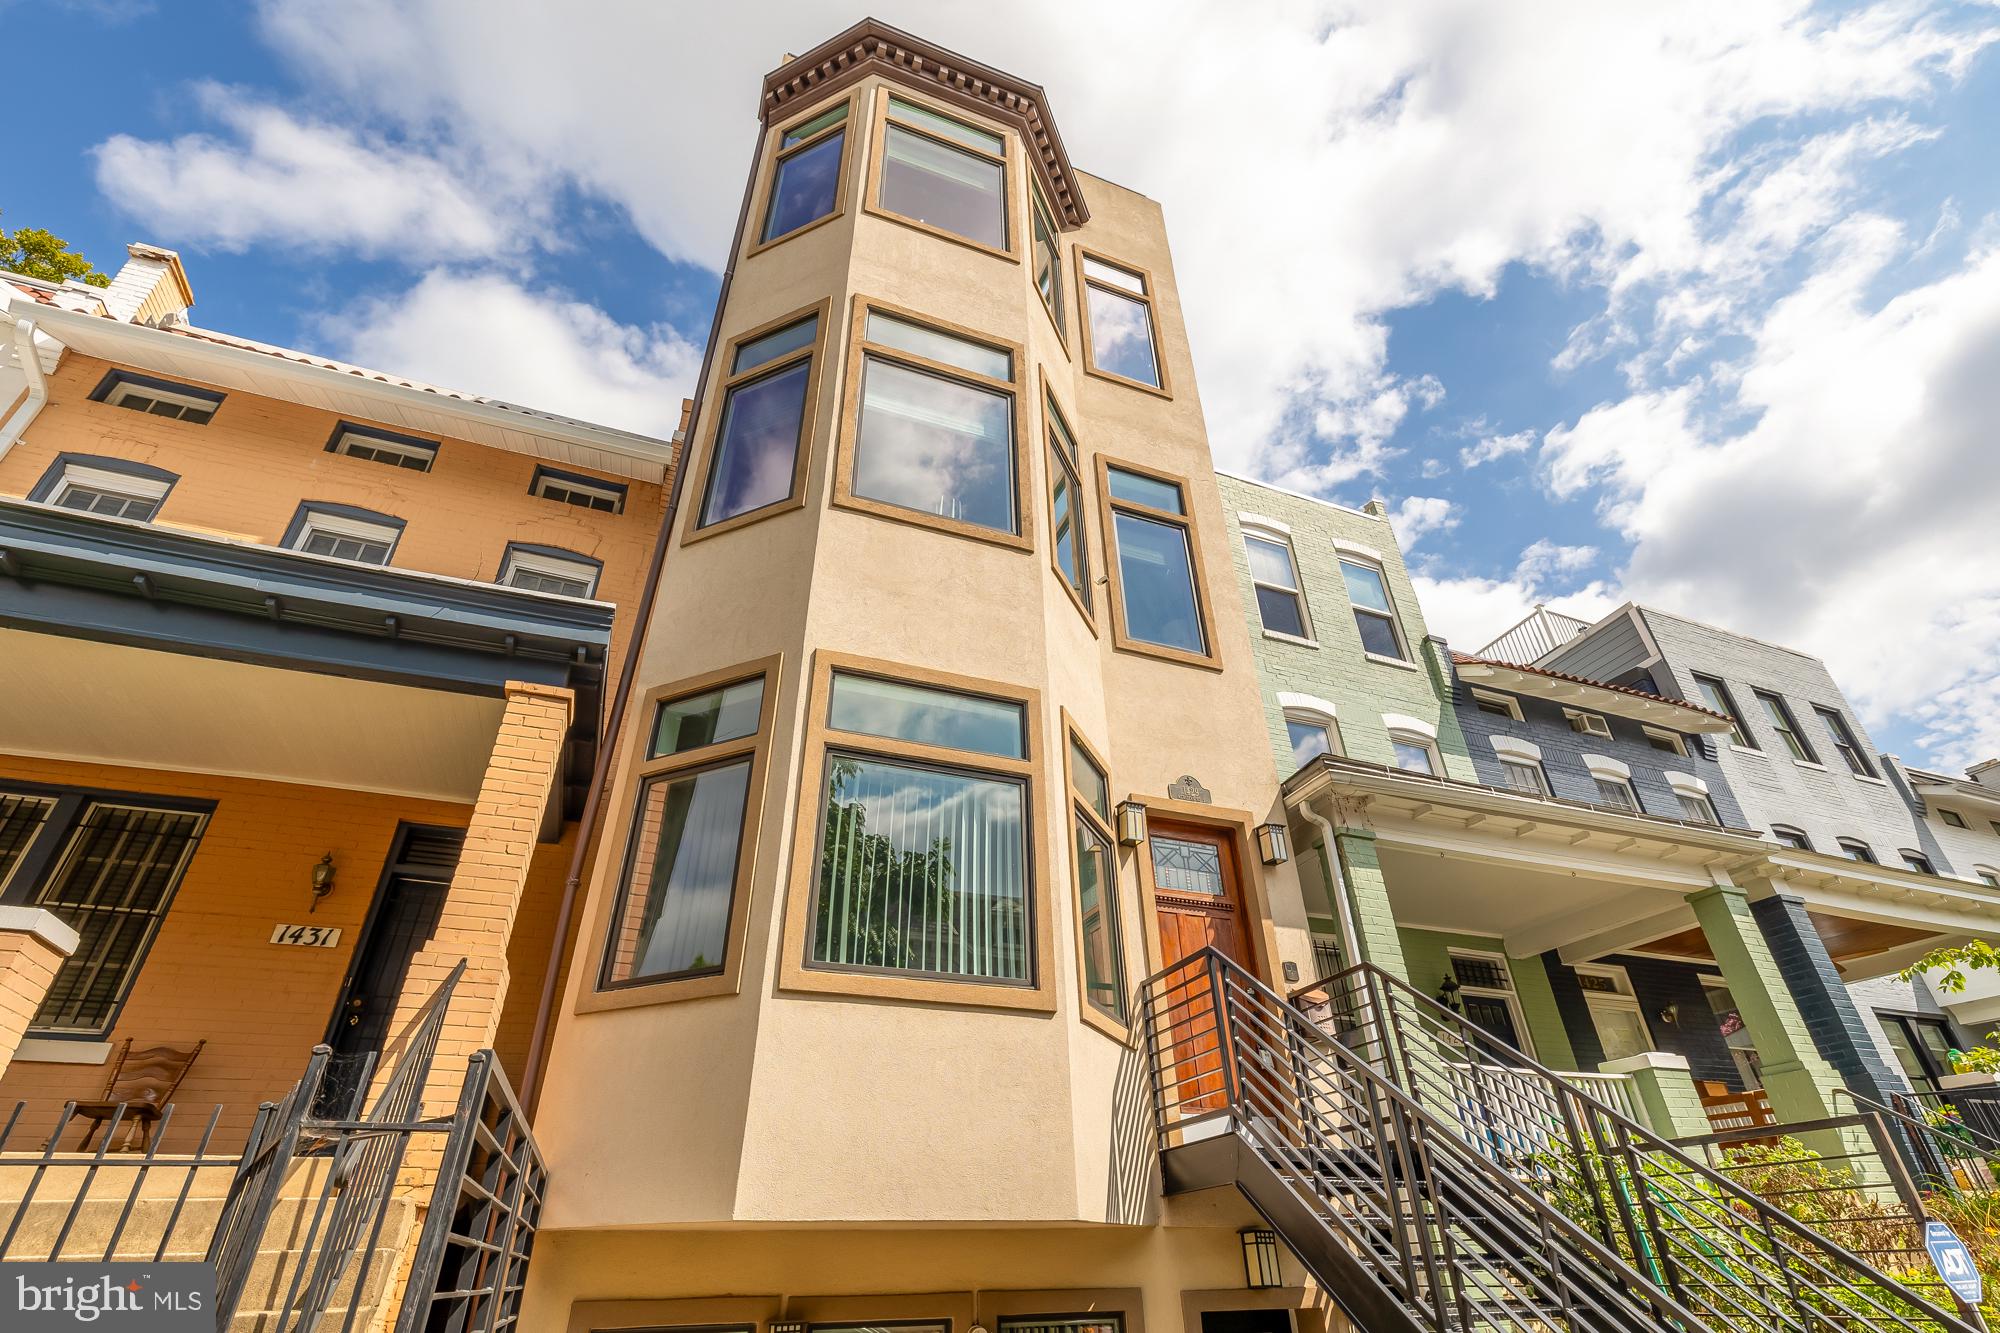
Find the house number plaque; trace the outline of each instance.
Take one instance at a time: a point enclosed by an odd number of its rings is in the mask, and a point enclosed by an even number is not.
[[[269,941],[271,944],[329,948],[336,946],[342,933],[339,927],[282,924],[275,926]]]

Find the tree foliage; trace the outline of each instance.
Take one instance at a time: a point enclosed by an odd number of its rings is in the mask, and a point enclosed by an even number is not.
[[[1966,972],[2000,967],[2000,952],[1984,940],[1973,940],[1965,944],[1940,948],[1930,952],[1899,974],[1902,980],[1912,980],[1927,972],[1940,971],[1942,975],[1930,978],[1931,983],[1944,992],[1962,993],[1967,983]]]
[[[107,287],[112,280],[109,276],[96,270],[90,260],[71,248],[67,242],[44,228],[21,227],[11,231],[0,227],[0,269],[55,283],[76,279],[95,287]]]

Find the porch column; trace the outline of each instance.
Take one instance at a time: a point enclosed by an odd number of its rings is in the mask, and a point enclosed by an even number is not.
[[[1334,892],[1346,892],[1358,940],[1346,942],[1358,960],[1377,965],[1405,982],[1411,980],[1377,852],[1376,835],[1372,830],[1334,824],[1334,848],[1338,871]]]
[[[1751,913],[1763,931],[1777,967],[1804,1018],[1817,1049],[1850,1089],[1887,1105],[1887,1091],[1900,1085],[1892,1076],[1800,897],[1779,893],[1752,904]]]
[[[1711,1130],[1686,1058],[1669,1052],[1650,1051],[1598,1065],[1600,1072],[1625,1075],[1630,1080],[1633,1099],[1642,1120],[1656,1134],[1669,1139],[1702,1136]]]
[[[1687,897],[1759,1054],[1767,1097],[1779,1122],[1809,1121],[1842,1114],[1850,1108],[1836,1106],[1830,1090],[1840,1084],[1837,1076],[1816,1050],[1802,1015],[1782,980],[1768,944],[1751,911],[1744,888],[1733,885],[1715,885]]]
[[[0,1077],[4,1075],[63,961],[73,953],[80,941],[76,931],[46,909],[18,906],[0,906]]]
[[[506,688],[506,706],[467,830],[463,849],[430,941],[414,955],[391,1031],[400,1032],[462,958],[468,964],[453,996],[424,1096],[426,1111],[436,1115],[454,1106],[472,1054],[495,1041],[509,980],[507,948],[545,812],[560,766],[560,755],[575,699],[568,688],[511,681]]]

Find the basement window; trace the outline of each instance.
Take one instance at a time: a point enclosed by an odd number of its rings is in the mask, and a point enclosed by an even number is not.
[[[431,470],[439,447],[436,442],[369,427],[342,422],[335,430],[326,447],[328,452],[414,471],[427,472]]]
[[[220,392],[122,371],[113,371],[104,378],[91,396],[93,400],[134,411],[200,425],[208,424],[225,396]]]

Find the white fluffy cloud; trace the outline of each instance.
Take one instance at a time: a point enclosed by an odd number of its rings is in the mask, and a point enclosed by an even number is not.
[[[199,104],[232,132],[228,139],[194,133],[159,143],[117,134],[95,148],[97,184],[107,197],[179,244],[205,243],[233,251],[267,239],[306,249],[338,248],[369,256],[391,255],[420,262],[441,257],[486,256],[514,248],[527,212],[519,201],[501,201],[460,180],[452,170],[424,148],[395,146],[334,125],[309,120],[209,83],[196,89]]]
[[[1460,461],[1464,467],[1470,469],[1501,458],[1525,452],[1535,444],[1535,432],[1530,429],[1504,435],[1484,435],[1472,445],[1460,450]]]
[[[1456,505],[1446,498],[1410,496],[1404,498],[1389,517],[1399,544],[1406,552],[1415,546],[1426,533],[1458,527],[1461,517]]]
[[[341,356],[360,364],[393,368],[400,374],[664,438],[671,435],[699,368],[700,350],[669,329],[637,329],[620,324],[594,306],[526,288],[503,276],[431,271],[404,295],[365,299],[324,322],[321,332]]]

